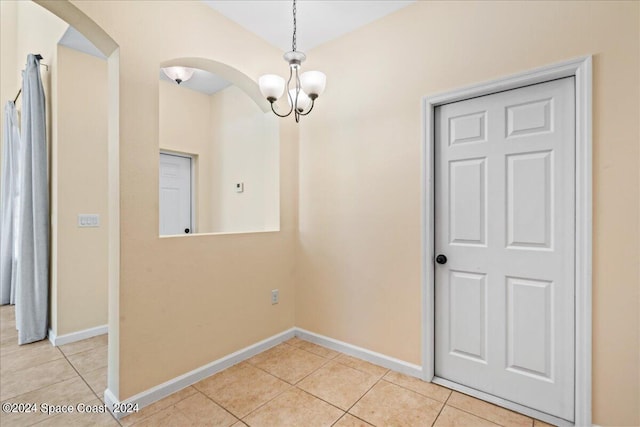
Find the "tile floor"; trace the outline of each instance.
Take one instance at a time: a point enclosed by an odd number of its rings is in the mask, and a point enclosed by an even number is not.
[[[118,421],[107,414],[63,414],[52,416],[41,414],[0,414],[0,425],[5,426],[118,426],[305,426],[435,426],[462,426],[466,427],[517,426],[541,427],[547,424],[442,387],[416,379],[299,339],[294,338],[174,394]],[[1,309],[0,359],[1,365],[0,398],[1,402],[46,402],[52,404],[100,404],[106,384],[106,337],[102,336],[55,348],[46,341],[25,346],[17,347],[13,309],[3,305]]]

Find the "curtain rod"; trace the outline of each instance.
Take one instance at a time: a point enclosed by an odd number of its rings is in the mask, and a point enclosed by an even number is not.
[[[13,101],[15,105],[15,103],[18,99],[21,93],[22,89],[19,89],[19,90]],[[35,56],[39,61],[43,59],[42,55],[38,54],[35,55]],[[41,63],[38,65],[45,66],[47,71],[49,70],[49,66],[47,64]]]

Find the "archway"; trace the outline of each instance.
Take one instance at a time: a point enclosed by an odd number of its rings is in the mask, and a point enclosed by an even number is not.
[[[119,319],[120,229],[119,156],[119,48],[117,43],[93,20],[68,0],[49,1],[45,0],[32,0],[76,29],[95,45],[107,58],[108,76],[108,179],[108,257],[109,321],[107,390],[105,393],[117,397],[119,393]]]

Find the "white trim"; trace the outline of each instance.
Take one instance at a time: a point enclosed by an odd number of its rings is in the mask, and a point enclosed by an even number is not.
[[[119,392],[120,351],[120,242],[120,153],[120,53],[118,46],[111,53],[107,59],[108,75],[109,110],[108,117],[108,252],[108,321],[109,325],[108,348],[108,358],[107,381],[109,389],[117,396]]]
[[[571,427],[573,424],[565,420],[539,411],[498,397],[445,379],[438,377],[434,377],[431,382],[441,385],[448,388],[477,398],[497,405],[523,414],[528,416],[545,422],[555,426],[564,427]]]
[[[418,378],[422,378],[422,367],[379,353],[321,335],[299,328],[295,328],[295,335],[303,339],[323,346],[358,358],[395,371]]]
[[[138,404],[140,409],[206,378],[268,349],[295,336],[295,327],[285,331],[237,351],[205,365],[135,395],[123,401],[119,401],[114,393],[109,389],[105,390],[104,397],[109,409],[113,413],[114,405]],[[122,418],[126,414],[118,413],[112,414],[117,418]]]
[[[408,375],[420,378],[422,377],[422,367],[379,353],[321,335],[300,328],[294,327],[207,364],[135,395],[120,402],[109,388],[105,390],[104,395],[105,402],[110,411],[116,406],[132,404],[138,404],[140,409],[172,394],[268,349],[295,336],[323,346]],[[115,418],[122,418],[126,414],[114,413]]]
[[[99,326],[71,333],[57,336],[52,329],[49,329],[48,334],[48,338],[53,346],[59,346],[79,341],[108,333],[108,325]]]
[[[423,332],[422,336],[423,354],[423,380],[431,381],[434,377],[434,337],[434,290],[433,269],[434,225],[433,218],[434,201],[433,163],[434,131],[433,114],[436,106],[565,77],[575,76],[576,86],[576,201],[575,284],[575,325],[576,329],[575,354],[575,426],[591,425],[592,365],[592,342],[591,338],[592,324],[592,115],[592,56],[585,56],[506,77],[423,98],[423,114],[422,215],[422,288]]]

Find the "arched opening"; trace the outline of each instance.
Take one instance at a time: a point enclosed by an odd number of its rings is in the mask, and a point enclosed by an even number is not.
[[[260,93],[257,83],[239,70],[220,62],[204,58],[177,58],[161,62],[159,74],[159,201],[158,205],[159,233],[161,237],[184,237],[195,234],[229,234],[279,231],[280,227],[279,176],[280,131],[278,118],[272,113],[269,104]]]
[[[107,59],[108,75],[108,134],[107,141],[108,151],[107,166],[108,232],[108,326],[109,330],[108,345],[108,361],[107,390],[105,394],[117,397],[119,392],[119,321],[119,275],[120,271],[119,260],[120,255],[119,166],[119,55],[118,44],[93,20],[68,0],[53,1],[33,0],[37,4],[41,6],[72,26],[88,39]]]
[[[242,72],[226,64],[206,58],[188,57],[183,58],[177,58],[162,62],[159,66],[163,67],[180,66],[204,70],[219,76],[241,89],[265,112],[271,111],[269,103],[261,94],[257,82]]]

